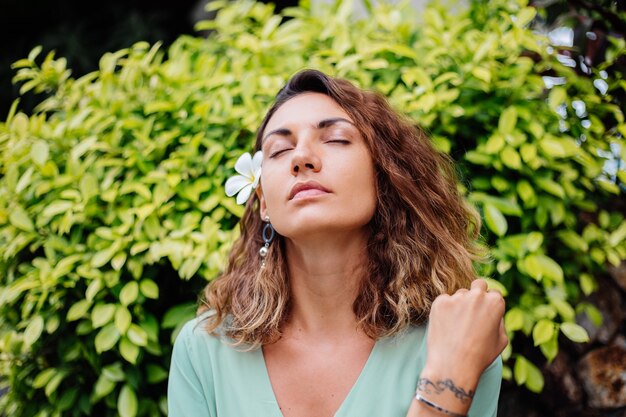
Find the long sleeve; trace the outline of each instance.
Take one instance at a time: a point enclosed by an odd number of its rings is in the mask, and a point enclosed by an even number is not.
[[[483,373],[479,381],[468,415],[471,417],[496,417],[502,377],[502,360],[499,355],[494,361]]]
[[[194,345],[191,339],[193,328],[192,323],[188,323],[183,328],[175,341],[172,356],[168,384],[168,413],[169,417],[195,417],[202,416],[215,417],[208,406],[205,395],[202,382],[197,372],[198,361],[194,360]]]

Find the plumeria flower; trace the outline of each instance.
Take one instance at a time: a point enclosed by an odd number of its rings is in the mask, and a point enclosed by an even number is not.
[[[231,197],[238,193],[236,200],[237,204],[245,204],[252,192],[258,185],[261,174],[261,167],[263,156],[262,151],[257,151],[253,157],[247,152],[240,156],[235,165],[235,169],[238,174],[231,177],[225,182],[225,189],[227,196]]]

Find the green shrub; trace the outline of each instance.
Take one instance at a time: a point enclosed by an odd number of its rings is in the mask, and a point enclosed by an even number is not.
[[[10,392],[3,400],[6,414],[13,416],[103,415],[163,415],[171,343],[180,325],[194,314],[194,299],[204,283],[218,275],[235,235],[235,223],[242,209],[224,195],[223,184],[241,150],[250,150],[254,132],[275,92],[296,69],[314,67],[384,92],[398,109],[407,113],[431,133],[435,144],[459,161],[470,198],[485,216],[484,242],[492,248],[494,261],[480,271],[507,295],[506,325],[512,339],[531,340],[549,361],[557,354],[559,333],[576,342],[588,336],[574,321],[577,311],[598,317],[596,308],[577,300],[595,289],[595,275],[626,258],[626,223],[616,204],[623,201],[626,176],[623,167],[610,175],[605,164],[625,159],[623,114],[611,93],[625,87],[624,80],[607,79],[608,93],[602,94],[594,87],[592,78],[580,76],[557,60],[544,38],[527,29],[535,10],[500,0],[486,5],[476,2],[456,16],[436,4],[418,16],[407,6],[379,6],[364,18],[351,17],[352,3],[347,1],[328,6],[303,6],[275,15],[271,6],[242,1],[223,5],[215,21],[199,23],[198,28],[213,30],[208,38],[182,36],[166,52],[144,43],[102,57],[99,71],[74,80],[62,59],[38,59],[39,49],[15,64],[22,95],[30,91],[47,94],[33,115],[21,114],[17,100],[0,130],[0,374],[9,380]],[[542,390],[543,379],[535,364],[510,346],[505,352],[505,375],[535,391]],[[547,89],[542,75],[556,76],[561,84]],[[616,42],[613,57],[624,53],[624,41]]]

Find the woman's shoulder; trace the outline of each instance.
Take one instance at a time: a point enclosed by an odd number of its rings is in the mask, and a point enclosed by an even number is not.
[[[187,321],[182,327],[175,340],[175,350],[181,351],[184,345],[186,354],[201,362],[212,362],[216,360],[223,360],[229,356],[236,355],[238,351],[247,350],[233,345],[232,340],[225,335],[224,326],[224,322],[211,331],[208,328],[208,321],[215,313],[212,311],[207,311]],[[181,345],[180,349],[176,349],[176,345]]]
[[[201,313],[184,323],[180,331],[176,337],[176,341],[180,338],[184,339],[185,342],[204,343],[210,344],[221,343],[223,340],[223,333],[221,324],[216,327],[213,331],[208,331],[208,322],[211,317],[215,315],[214,311],[210,310]]]

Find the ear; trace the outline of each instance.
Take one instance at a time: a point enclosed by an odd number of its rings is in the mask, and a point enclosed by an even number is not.
[[[262,189],[260,185],[256,188],[255,192],[259,201],[259,211],[261,219],[263,220],[268,216],[266,203]]]

